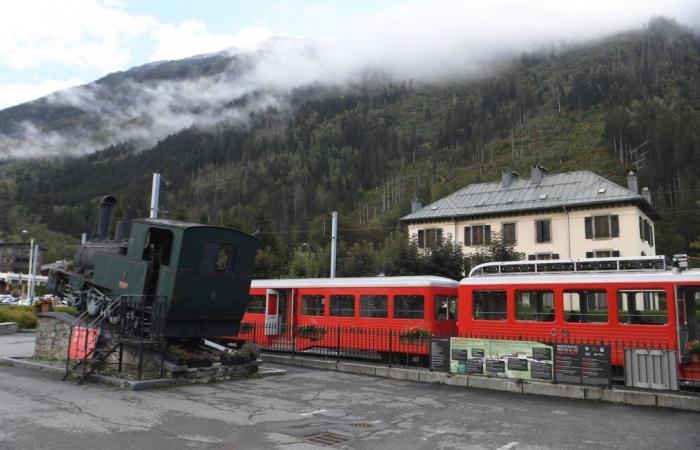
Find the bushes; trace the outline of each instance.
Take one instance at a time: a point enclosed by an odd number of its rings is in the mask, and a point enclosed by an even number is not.
[[[19,324],[19,328],[36,328],[36,317],[32,311],[32,306],[8,305],[0,306],[0,322],[16,322]]]

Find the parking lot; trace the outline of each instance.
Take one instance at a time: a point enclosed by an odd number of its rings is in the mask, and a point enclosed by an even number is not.
[[[635,448],[698,448],[700,441],[700,414],[678,411],[539,397],[406,382],[288,366],[286,375],[232,382],[136,392],[95,384],[77,386],[75,382],[62,382],[56,375],[3,365],[0,369],[0,449],[109,449],[140,448],[165,449],[209,448],[214,449],[289,448],[320,448],[321,443],[334,444],[333,448],[470,449]],[[6,354],[31,351],[31,335],[0,336],[0,354]]]

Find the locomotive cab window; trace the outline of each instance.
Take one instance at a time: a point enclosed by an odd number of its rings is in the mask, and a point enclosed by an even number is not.
[[[507,308],[506,297],[506,291],[473,291],[472,297],[473,309],[473,318],[476,320],[506,320],[506,312]]]
[[[457,297],[453,296],[443,295],[435,295],[435,320],[457,320]]]
[[[360,316],[368,318],[388,318],[388,296],[384,295],[360,295]]]
[[[563,293],[564,306],[565,322],[594,323],[601,323],[608,322],[608,309],[607,292],[603,290],[568,290]]]
[[[146,235],[142,257],[143,261],[151,261],[157,263],[159,265],[169,266],[173,239],[173,234],[171,230],[156,228],[149,228]]]
[[[394,318],[401,319],[424,319],[424,297],[421,295],[394,295]]]
[[[668,309],[666,292],[663,290],[626,290],[622,291],[618,291],[618,319],[620,323],[625,324],[659,325],[668,323]]]
[[[302,295],[302,315],[319,316],[323,316],[325,313],[325,297],[322,295]]]
[[[354,317],[355,309],[355,295],[330,295],[330,316],[341,317]]]
[[[554,321],[554,293],[551,291],[541,291],[533,290],[531,291],[516,291],[515,298],[515,308],[516,320],[529,321],[551,322]]]
[[[231,274],[235,272],[236,248],[233,244],[218,242],[207,242],[204,247],[200,264],[200,272],[213,273],[219,273],[223,272]]]
[[[250,295],[247,309],[247,313],[258,314],[265,314],[265,295]]]

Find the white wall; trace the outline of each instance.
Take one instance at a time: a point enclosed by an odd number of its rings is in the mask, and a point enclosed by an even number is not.
[[[492,233],[496,232],[501,233],[502,223],[516,223],[516,250],[527,255],[542,253],[556,253],[562,258],[586,258],[586,253],[598,250],[620,250],[620,256],[640,256],[642,251],[648,256],[655,255],[655,246],[651,247],[647,242],[641,240],[639,230],[639,216],[654,224],[637,206],[621,206],[619,207],[599,208],[573,211],[568,214],[564,212],[532,214],[475,220],[467,220],[461,219],[408,225],[409,236],[416,237],[418,229],[442,228],[444,238],[449,237],[463,244],[464,227],[478,225],[490,225]],[[604,214],[618,215],[620,235],[616,238],[585,239],[585,218],[594,215],[606,215]],[[535,220],[551,219],[551,243],[535,243]],[[465,254],[474,253],[479,247],[463,247]]]

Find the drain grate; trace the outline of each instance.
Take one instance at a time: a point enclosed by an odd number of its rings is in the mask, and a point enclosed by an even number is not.
[[[357,428],[369,428],[371,425],[368,423],[354,423],[350,426]]]
[[[313,434],[305,436],[304,439],[309,442],[325,446],[334,446],[346,442],[350,440],[350,438],[333,432],[328,431]]]

